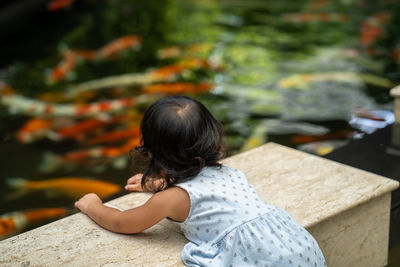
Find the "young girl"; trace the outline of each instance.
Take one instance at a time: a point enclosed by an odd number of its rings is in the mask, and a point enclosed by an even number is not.
[[[142,206],[124,211],[105,206],[97,195],[93,194],[86,195],[76,202],[75,206],[101,226],[111,231],[121,233],[138,233],[156,224],[163,219],[167,218],[179,223],[183,232],[189,241],[185,246],[182,253],[182,261],[189,266],[326,266],[323,255],[313,237],[292,217],[280,208],[265,203],[258,195],[243,172],[217,163],[222,157],[221,141],[222,129],[219,123],[200,102],[184,96],[170,96],[157,101],[146,110],[141,125],[142,138],[140,146],[135,149],[149,157],[149,164],[143,174],[134,176],[127,181],[126,189],[130,191],[154,191],[154,195]]]

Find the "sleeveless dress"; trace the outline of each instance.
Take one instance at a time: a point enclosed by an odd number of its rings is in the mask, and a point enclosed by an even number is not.
[[[242,171],[225,166],[220,167],[205,167],[199,175],[190,180],[175,185],[183,189],[190,195],[191,206],[189,214],[186,220],[180,224],[182,230],[189,241],[184,247],[182,254],[182,259],[185,265],[192,266],[216,266],[221,267],[235,266],[239,267],[248,266],[292,266],[296,267],[315,266],[319,267],[326,266],[323,254],[314,238],[291,216],[286,212],[278,207],[265,203],[259,196]]]

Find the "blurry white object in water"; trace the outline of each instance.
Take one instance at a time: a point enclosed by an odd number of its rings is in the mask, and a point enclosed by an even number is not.
[[[367,111],[363,111],[357,112],[353,114],[349,123],[353,127],[362,131],[368,134],[374,133],[377,129],[383,128],[390,124],[391,124],[395,121],[395,117],[393,112],[385,110],[371,110]]]
[[[305,152],[323,156],[337,149],[346,145],[349,141],[350,140],[333,140],[329,141],[315,142],[301,145],[297,147],[297,149]]]

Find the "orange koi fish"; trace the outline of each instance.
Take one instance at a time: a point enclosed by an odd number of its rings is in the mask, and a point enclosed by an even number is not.
[[[130,138],[134,138],[139,137],[140,133],[140,128],[137,126],[133,127],[131,127],[123,130],[119,130],[108,133],[98,137],[91,138],[87,143],[88,145],[92,145],[102,143],[110,143]],[[135,138],[135,145],[137,140]]]
[[[384,34],[383,26],[386,22],[390,20],[392,16],[390,13],[384,12],[385,13],[380,13],[376,14],[373,16],[369,17],[362,22],[360,34],[360,41],[363,46],[368,47],[372,45],[376,40]]]
[[[80,150],[69,152],[61,156],[60,157],[61,161],[68,162],[81,162],[93,158],[114,158],[123,155],[127,153],[132,149],[140,144],[140,137],[135,137],[127,142],[127,143],[119,147],[98,147],[84,150]]]
[[[47,4],[47,10],[51,12],[54,11],[55,11],[69,7],[75,0],[54,0]]]
[[[39,165],[39,170],[44,173],[49,173],[54,171],[60,168],[66,168],[68,169],[75,168],[80,165],[86,166],[97,161],[112,161],[119,164],[123,161],[126,161],[122,158],[127,155],[131,150],[140,144],[140,137],[135,137],[127,142],[123,145],[118,147],[99,147],[87,149],[78,150],[69,152],[63,155],[59,155],[52,153],[48,152],[44,154],[44,161]]]
[[[84,120],[74,125],[62,128],[57,130],[56,133],[60,139],[65,139],[69,138],[76,139],[80,139],[84,133],[98,129],[107,125],[109,122],[102,120],[89,118],[89,119]]]
[[[184,82],[179,82],[181,83],[158,84],[156,84],[150,85],[142,89],[142,92],[146,94],[157,93],[178,94],[188,93],[189,94],[194,94],[206,92],[211,90],[213,86],[212,84],[208,83],[201,83],[196,85],[196,84]]]
[[[291,142],[295,144],[302,144],[314,142],[318,142],[322,141],[338,139],[347,138],[353,135],[354,131],[353,130],[345,129],[346,130],[341,130],[336,132],[332,132],[324,135],[318,136],[297,135],[291,137]]]
[[[175,64],[164,66],[149,73],[154,77],[154,79],[172,80],[178,75],[182,72],[186,70],[193,70],[203,68],[217,70],[222,68],[222,66],[218,64],[215,64],[205,59],[195,58],[188,58],[190,59],[185,59]]]
[[[128,48],[136,48],[140,47],[141,43],[141,38],[137,35],[128,35],[130,36],[125,36],[117,39],[102,47],[98,52],[98,57],[108,58],[112,56],[113,56],[119,52]]]
[[[39,209],[36,209],[24,211],[17,211],[4,214],[0,216],[0,240],[4,239],[12,235],[16,234],[20,232],[30,225],[38,222],[58,219],[64,217],[68,214],[67,210],[63,208],[43,208]]]
[[[47,82],[49,83],[53,83],[58,82],[65,79],[70,72],[74,69],[76,62],[77,58],[75,53],[74,52],[70,50],[66,50],[63,54],[63,58],[61,62],[51,71],[47,78]]]
[[[72,51],[77,57],[88,60],[95,60],[97,57],[97,52],[92,50],[72,50]]]
[[[39,138],[41,138],[45,136],[47,132],[51,129],[52,125],[51,121],[47,119],[34,118],[29,120],[18,130],[17,135],[17,140],[22,143],[30,143]]]
[[[282,15],[282,19],[284,22],[299,23],[320,22],[344,22],[349,20],[348,16],[344,14],[336,13],[290,13]]]
[[[108,182],[97,180],[87,179],[72,177],[62,177],[53,179],[37,181],[31,181],[21,178],[8,178],[6,181],[9,186],[17,190],[18,191],[8,198],[14,199],[30,192],[41,191],[46,193],[49,195],[58,195],[67,197],[77,199],[86,194],[93,192],[97,194],[102,198],[112,195],[121,190],[121,186]]]

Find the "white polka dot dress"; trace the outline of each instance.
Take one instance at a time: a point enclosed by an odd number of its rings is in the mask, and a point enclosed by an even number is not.
[[[185,246],[182,252],[182,258],[184,263],[189,266],[269,266],[290,266],[298,267],[315,266],[320,267],[326,265],[323,255],[316,241],[295,219],[282,209],[268,204],[263,201],[249,182],[243,172],[226,166],[219,167],[205,167],[198,176],[188,181],[183,182],[175,185],[189,192],[191,203],[190,212],[186,220],[180,224],[182,230],[189,241]]]

